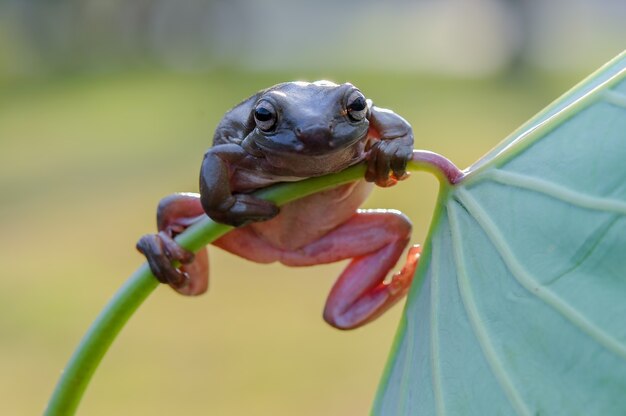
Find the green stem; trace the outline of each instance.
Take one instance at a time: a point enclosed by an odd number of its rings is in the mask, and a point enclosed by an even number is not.
[[[145,262],[116,293],[93,323],[81,341],[62,374],[45,411],[45,416],[70,416],[74,414],[90,380],[109,347],[128,320],[150,294],[159,284]],[[363,178],[365,170],[365,165],[358,165],[335,174],[313,178],[294,183],[281,184],[258,191],[255,195],[281,205],[314,193]],[[207,217],[187,229],[175,239],[182,247],[195,252],[229,231],[232,227],[214,222]],[[454,182],[447,166],[437,162],[446,159],[432,153],[415,151],[413,160],[409,165],[409,170],[426,170],[437,174],[440,178],[447,177],[450,182]]]

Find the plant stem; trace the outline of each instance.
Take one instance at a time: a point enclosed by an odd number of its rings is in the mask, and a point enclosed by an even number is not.
[[[418,170],[427,171],[434,174],[440,181],[440,182],[446,180],[448,183],[453,185],[459,183],[464,177],[464,173],[448,159],[443,156],[433,152],[421,150],[414,150],[412,160],[409,164],[408,170]]]
[[[148,266],[144,263],[125,283],[113,297],[88,330],[64,370],[45,411],[45,415],[73,415],[87,386],[100,362],[117,335],[128,320],[159,283],[152,275]]]
[[[120,331],[133,314],[159,284],[145,262],[116,293],[93,323],[81,341],[62,374],[45,411],[45,416],[69,416],[74,415],[86,388],[104,355]],[[365,166],[361,164],[334,174],[309,179],[294,183],[281,184],[258,191],[254,195],[281,205],[302,197],[360,179],[364,176]],[[175,239],[182,247],[195,252],[229,231],[232,227],[214,222],[207,217],[188,228]],[[446,179],[451,183],[456,183],[462,177],[462,173],[450,162],[441,156],[431,152],[421,151],[414,151],[413,160],[409,163],[408,170],[423,170],[432,172],[441,180]]]

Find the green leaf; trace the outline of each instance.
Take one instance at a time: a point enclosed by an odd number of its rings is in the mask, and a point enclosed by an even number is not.
[[[379,415],[626,415],[626,53],[623,53],[528,122],[465,172],[466,176],[455,185],[443,185],[429,236],[372,412]]]

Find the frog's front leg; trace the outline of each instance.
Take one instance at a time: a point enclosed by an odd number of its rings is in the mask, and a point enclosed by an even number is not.
[[[414,139],[411,125],[402,117],[390,110],[372,106],[370,101],[369,134],[375,140],[368,154],[368,165],[365,178],[368,182],[373,182],[382,187],[389,187],[408,177],[406,170],[407,163],[411,160],[413,152],[413,145]]]
[[[407,217],[395,210],[360,210],[350,219],[317,240],[296,250],[285,250],[271,245],[250,227],[238,229],[218,239],[214,244],[230,252],[259,263],[278,261],[290,266],[307,266],[333,262],[349,258],[353,259],[338,279],[330,292],[324,311],[324,319],[331,325],[340,329],[350,329],[358,327],[376,318],[403,297],[408,290],[418,263],[420,251],[418,246],[410,247],[407,259],[400,272],[393,275],[389,282],[385,281],[387,275],[398,261],[410,238],[411,224]]]
[[[250,222],[267,220],[277,215],[279,211],[278,207],[272,203],[249,194],[240,193],[232,194],[232,180],[233,172],[242,164],[254,164],[259,162],[238,144],[228,143],[214,146],[206,152],[201,168],[200,181],[200,199],[205,212],[214,220],[218,222],[235,226],[241,226]]]
[[[208,257],[206,248],[199,251],[196,255],[182,248],[174,241],[174,237],[182,232],[205,215],[198,194],[186,193],[169,195],[161,200],[157,209],[157,234],[148,234],[142,237],[137,244],[137,249],[146,256],[152,272],[160,282],[167,283],[178,292],[184,295],[198,295],[204,293],[208,286]],[[177,269],[172,264],[174,260],[183,264]]]

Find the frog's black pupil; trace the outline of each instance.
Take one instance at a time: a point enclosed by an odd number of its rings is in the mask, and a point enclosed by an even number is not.
[[[367,104],[366,105],[366,100],[362,97],[358,97],[349,105],[349,109],[353,111],[361,111],[365,109]]]
[[[272,114],[268,109],[261,107],[260,107],[255,110],[255,116],[257,120],[262,121],[268,121],[272,119]]]

